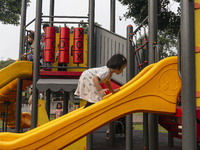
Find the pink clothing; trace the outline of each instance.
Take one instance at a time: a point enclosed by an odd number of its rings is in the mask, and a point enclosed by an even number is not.
[[[63,109],[56,109],[55,112],[55,118],[58,118],[62,116],[63,114]]]

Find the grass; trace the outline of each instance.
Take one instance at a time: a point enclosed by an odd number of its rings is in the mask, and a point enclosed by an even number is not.
[[[143,130],[143,123],[135,123],[133,124],[134,130]],[[162,126],[158,125],[158,132],[167,133],[169,132],[164,128]],[[143,113],[135,113],[132,115],[143,116]]]
[[[133,125],[134,129],[135,130],[143,130],[143,124],[135,124]],[[158,132],[167,133],[168,133],[168,131],[162,127],[163,126],[158,125]]]

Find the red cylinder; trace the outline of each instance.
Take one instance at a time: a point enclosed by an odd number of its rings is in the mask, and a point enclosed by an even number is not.
[[[45,39],[45,50],[55,50],[55,39]]]
[[[69,63],[69,51],[59,51],[59,63]]]
[[[60,30],[60,39],[69,39],[70,37],[70,29],[67,27],[61,27]]]
[[[45,43],[44,58],[44,62],[50,63],[48,62],[54,62],[55,54],[55,27],[46,27],[45,32]]]
[[[59,63],[69,63],[69,45],[70,33],[70,29],[66,27],[62,27],[61,29],[60,27],[60,34],[59,39],[60,37],[59,44]]]
[[[45,38],[51,38],[55,39],[55,27],[46,27],[45,32]]]
[[[84,44],[83,46],[84,42],[84,29],[82,28],[74,28],[74,35],[73,50],[73,63],[79,63],[77,64],[83,63],[83,52]]]
[[[78,38],[83,39],[84,37],[84,29],[82,28],[74,28],[74,39]]]
[[[68,50],[69,52],[69,39],[60,39],[59,46],[59,50]]]
[[[54,62],[55,54],[55,50],[45,50],[44,53],[44,62]]]

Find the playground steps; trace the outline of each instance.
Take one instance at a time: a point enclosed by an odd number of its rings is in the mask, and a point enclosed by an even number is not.
[[[158,120],[160,125],[166,129],[167,130],[173,133],[173,137],[180,138],[181,138],[182,132],[181,118],[171,115],[159,115],[159,119]]]
[[[182,109],[181,107],[177,107],[177,111],[175,115],[159,115],[159,119],[158,120],[160,125],[166,129],[167,130],[171,132],[172,132],[174,138],[175,137],[181,139],[182,137],[182,121],[181,123],[182,117]],[[197,141],[200,142],[200,125],[197,121]],[[200,107],[196,107],[196,111],[197,119],[200,119]]]

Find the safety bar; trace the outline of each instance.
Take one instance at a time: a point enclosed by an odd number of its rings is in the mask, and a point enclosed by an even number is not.
[[[42,16],[42,18],[75,18],[78,19],[76,18],[84,19],[88,19],[90,17],[86,16]]]

